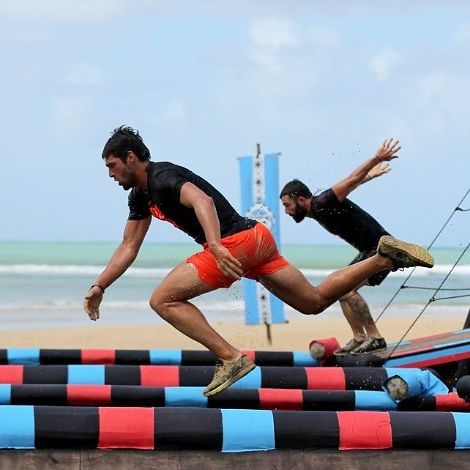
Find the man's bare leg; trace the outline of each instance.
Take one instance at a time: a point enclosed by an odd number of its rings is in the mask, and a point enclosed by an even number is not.
[[[371,315],[368,305],[362,296],[356,291],[347,294],[339,300],[344,315],[352,329],[354,337],[357,341],[363,341],[367,336],[375,338],[380,338],[382,337],[378,330],[376,325]]]
[[[352,291],[339,299],[340,307],[341,305],[342,312],[349,325],[351,329],[353,334],[353,338],[357,343],[361,343],[366,339],[366,335],[364,327],[360,317],[354,311],[354,301],[351,302],[351,297],[355,297],[355,291]]]
[[[240,358],[242,353],[229,343],[213,329],[199,309],[187,300],[212,291],[216,289],[201,281],[198,276],[196,268],[190,263],[183,262],[176,266],[158,286],[154,291],[150,300],[150,305],[153,310],[182,333],[203,345],[219,358],[230,361]]]
[[[213,378],[202,394],[207,397],[222,391],[247,374],[255,368],[255,364],[218,334],[209,324],[198,308],[187,300],[215,289],[199,279],[196,268],[190,263],[182,263],[173,270],[153,292],[150,302],[151,307],[162,317],[182,333],[200,343],[210,350],[219,360],[216,365]]]
[[[297,310],[305,314],[316,314],[320,313],[337,300],[351,291],[356,289],[373,275],[384,270],[395,270],[402,267],[423,266],[430,268],[434,265],[434,260],[430,253],[420,246],[402,241],[390,236],[381,236],[377,248],[378,254],[330,274],[318,287],[313,287],[296,267],[289,265],[272,274],[259,277],[259,281],[269,290],[286,303]]]
[[[389,258],[377,255],[334,272],[325,278],[323,282],[316,287],[311,285],[299,269],[292,265],[287,266],[272,274],[260,277],[259,281],[270,291],[293,308],[305,314],[316,314],[320,313],[340,298],[356,288],[372,275],[378,272],[391,269],[393,265]]]

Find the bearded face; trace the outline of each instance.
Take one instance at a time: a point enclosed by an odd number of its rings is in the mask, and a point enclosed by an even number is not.
[[[296,198],[286,195],[281,197],[281,200],[284,207],[285,213],[292,217],[294,221],[298,223],[302,222],[305,217],[307,216],[308,212],[307,204],[306,203],[305,198],[301,197],[300,198]]]
[[[296,201],[295,207],[295,211],[291,214],[289,214],[294,220],[297,224],[298,223],[302,222],[307,215],[308,212],[306,208],[301,206]]]
[[[134,172],[130,170],[130,169],[126,167],[120,176],[120,179],[117,179],[119,185],[126,191],[132,188],[137,185],[137,180]]]
[[[106,158],[105,162],[108,169],[109,176],[112,178],[126,191],[135,186],[136,186],[137,182],[135,171],[128,163],[111,155]]]

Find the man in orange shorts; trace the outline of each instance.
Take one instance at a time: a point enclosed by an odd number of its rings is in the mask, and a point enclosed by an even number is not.
[[[318,314],[372,275],[380,271],[420,265],[432,268],[433,260],[430,254],[419,246],[403,242],[386,235],[380,240],[377,255],[333,273],[317,287],[312,286],[300,271],[279,254],[275,241],[269,230],[262,224],[239,215],[222,194],[204,179],[185,168],[171,163],[150,161],[150,153],[138,132],[128,127],[121,127],[115,130],[101,152],[110,176],[125,190],[131,189],[129,196],[129,216],[124,231],[123,239],[105,268],[85,296],[84,307],[91,320],[99,319],[99,308],[105,289],[123,274],[136,258],[153,217],[170,222],[203,245],[203,249],[175,267],[155,289],[149,302],[152,309],[181,332],[209,349],[218,359],[213,379],[203,393],[206,397],[220,392],[251,371],[255,366],[253,362],[218,334],[209,324],[199,309],[188,300],[222,287],[227,287],[244,276],[255,279],[287,304],[304,314]]]

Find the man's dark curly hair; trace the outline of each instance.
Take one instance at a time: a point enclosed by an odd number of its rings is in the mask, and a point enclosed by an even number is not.
[[[144,143],[138,131],[128,126],[120,126],[114,130],[105,145],[102,154],[103,159],[107,158],[111,153],[114,157],[119,158],[125,162],[127,159],[127,152],[132,151],[140,161],[145,161],[150,159],[150,152]]]
[[[286,195],[294,198],[303,197],[312,197],[312,193],[306,185],[298,179],[294,179],[287,183],[283,188],[281,192],[279,197],[281,198]]]

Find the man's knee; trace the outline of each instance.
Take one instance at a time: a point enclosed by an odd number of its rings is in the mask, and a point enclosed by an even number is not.
[[[299,312],[305,315],[316,315],[322,313],[326,308],[325,306],[319,305],[311,305],[304,307],[300,308]]]
[[[339,302],[342,303],[348,303],[355,298],[358,294],[359,293],[355,290],[349,292],[340,298],[339,297]]]
[[[169,304],[172,303],[167,301],[164,297],[157,294],[153,294],[149,301],[149,303],[150,307],[161,317],[165,319],[166,318],[168,317],[169,313]]]
[[[317,291],[308,302],[304,303],[299,310],[302,313],[306,315],[318,315],[324,311],[338,299],[333,299],[324,297],[321,293]]]

